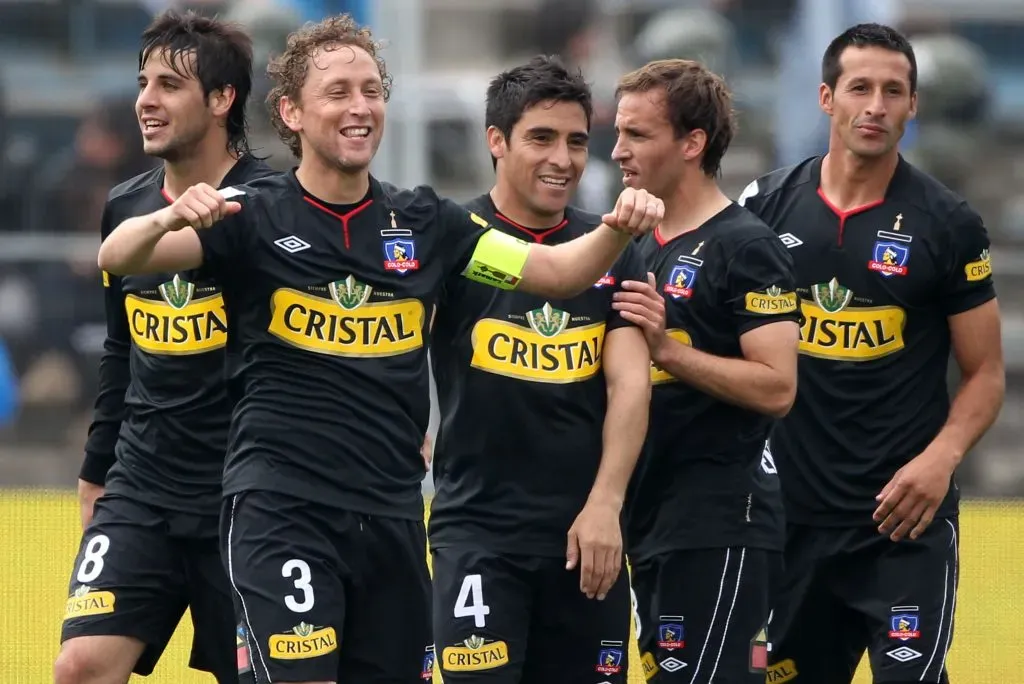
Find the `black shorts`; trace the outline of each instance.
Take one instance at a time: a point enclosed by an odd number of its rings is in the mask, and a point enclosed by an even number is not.
[[[465,548],[433,548],[434,628],[438,666],[446,684],[476,682],[492,684],[593,684],[597,683],[624,684],[627,680],[628,650],[630,622],[630,590],[625,564],[605,600],[588,599],[580,590],[580,571],[566,571],[564,558],[515,556]]]
[[[841,529],[792,526],[788,527],[785,557],[786,569],[774,609],[770,630],[773,642],[769,682],[850,683],[865,650],[869,653],[874,682],[948,682],[945,665],[952,638],[958,579],[958,522],[956,518],[936,519],[919,539],[893,543],[874,528]]]
[[[231,591],[219,552],[216,520],[158,508],[127,498],[107,494],[96,502],[92,521],[84,533],[71,576],[60,642],[77,637],[104,635],[134,637],[147,645],[133,671],[143,676],[151,673],[176,629],[187,606],[190,610],[194,628],[190,667],[213,673],[221,683],[236,680],[234,620]]]
[[[688,684],[764,684],[769,645],[766,630],[769,615],[770,591],[778,576],[781,560],[780,553],[748,548],[685,550],[659,555],[633,564],[632,581],[636,602],[635,615],[641,661],[646,679],[652,682],[684,682]]]
[[[251,491],[226,499],[222,524],[222,538],[240,626],[239,633],[246,646],[239,655],[240,674],[251,671],[256,684],[275,682],[338,681],[377,684],[418,681],[433,654],[430,625],[430,580],[426,562],[426,531],[423,522],[363,515],[268,491]]]

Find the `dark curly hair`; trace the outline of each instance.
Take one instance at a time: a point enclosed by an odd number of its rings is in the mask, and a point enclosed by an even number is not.
[[[297,102],[307,78],[310,63],[318,53],[332,51],[344,46],[351,46],[363,49],[375,60],[381,77],[385,102],[389,99],[392,80],[381,53],[382,45],[374,40],[370,29],[358,25],[349,14],[330,16],[316,23],[308,23],[288,36],[285,52],[271,59],[267,68],[267,74],[274,84],[267,97],[267,103],[271,120],[281,139],[297,158],[301,158],[301,147],[298,134],[290,129],[281,118],[279,106],[283,96]]]

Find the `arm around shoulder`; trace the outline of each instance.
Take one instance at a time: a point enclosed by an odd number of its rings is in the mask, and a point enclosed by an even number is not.
[[[97,259],[100,269],[118,275],[186,270],[201,267],[203,260],[203,246],[196,231],[209,228],[225,217],[238,212],[242,208],[239,203],[226,201],[216,189],[201,183],[189,189],[170,206],[144,216],[134,217],[123,222],[103,241]]]

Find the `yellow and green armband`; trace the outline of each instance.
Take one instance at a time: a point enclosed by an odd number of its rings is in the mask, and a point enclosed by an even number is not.
[[[505,290],[514,290],[520,282],[530,248],[529,243],[491,228],[481,236],[477,243],[462,275],[471,280]]]

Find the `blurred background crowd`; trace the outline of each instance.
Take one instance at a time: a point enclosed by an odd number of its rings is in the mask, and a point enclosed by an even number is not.
[[[824,150],[828,123],[817,107],[820,57],[829,40],[851,24],[873,20],[898,26],[913,38],[920,69],[920,114],[903,143],[904,154],[968,199],[986,219],[993,243],[993,261],[1003,308],[1009,391],[1001,420],[961,469],[964,492],[980,496],[1024,496],[1024,459],[1020,458],[1024,357],[1024,306],[1017,294],[1024,284],[1024,45],[1024,2],[1013,0],[259,0],[180,2],[156,0],[0,0],[0,485],[66,486],[74,483],[96,387],[97,364],[105,331],[101,279],[95,265],[102,207],[110,187],[155,165],[143,155],[134,110],[138,36],[154,14],[169,7],[215,13],[247,25],[256,42],[256,87],[250,112],[252,148],[282,171],[294,162],[274,135],[262,100],[269,87],[263,72],[269,55],[280,49],[290,29],[335,12],[351,12],[383,39],[395,82],[386,135],[374,172],[401,185],[429,183],[458,201],[487,190],[493,174],[484,144],[483,97],[490,76],[536,53],[559,54],[582,69],[594,88],[597,106],[589,163],[576,203],[600,211],[615,199],[621,178],[609,160],[613,145],[614,83],[620,73],[662,56],[699,58],[727,77],[735,92],[741,130],[724,162],[723,185],[734,197],[752,177]]]

